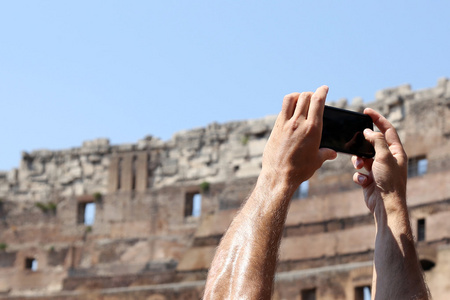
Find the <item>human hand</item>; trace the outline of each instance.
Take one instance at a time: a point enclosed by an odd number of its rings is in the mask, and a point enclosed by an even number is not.
[[[363,187],[366,204],[372,214],[381,203],[387,209],[396,209],[399,205],[406,205],[407,158],[399,137],[395,129],[389,121],[377,112],[367,107],[363,112],[371,117],[375,125],[379,128],[381,132],[375,132],[369,129],[364,130],[364,137],[374,146],[376,153],[374,159],[367,159],[354,156],[352,158],[353,166],[358,170],[365,168],[369,174],[364,174],[360,172],[356,172],[353,177],[354,182]],[[387,200],[396,199],[393,203]]]
[[[270,137],[264,150],[263,159],[263,168],[262,172],[273,172],[282,179],[287,179],[291,185],[296,187],[302,182],[310,178],[318,168],[320,168],[324,161],[337,157],[336,151],[325,148],[319,149],[321,137],[323,118],[323,114],[326,97],[328,90],[328,86],[323,86],[318,88],[315,92],[292,93],[284,97],[281,113],[278,116]]]

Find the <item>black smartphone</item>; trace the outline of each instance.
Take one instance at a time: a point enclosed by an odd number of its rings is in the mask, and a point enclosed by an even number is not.
[[[373,123],[371,118],[367,115],[360,113],[337,108],[328,106],[325,106],[323,118],[323,127],[320,148],[330,148],[336,151],[355,155],[366,158],[372,158],[375,154],[375,149],[364,137],[363,133],[364,129],[368,128],[373,130]]]

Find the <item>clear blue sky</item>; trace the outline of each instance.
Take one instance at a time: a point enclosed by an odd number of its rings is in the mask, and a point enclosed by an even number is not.
[[[377,90],[408,83],[415,89],[434,87],[439,77],[450,77],[450,1],[168,1],[3,1],[0,7],[0,101],[1,105],[0,170],[8,170],[19,165],[21,152],[44,148],[55,150],[79,146],[86,140],[102,137],[109,138],[113,144],[133,143],[149,134],[167,140],[177,131],[205,126],[211,123],[262,117],[279,113],[283,95],[295,91],[312,90],[323,83],[330,86],[329,100],[361,96],[366,101],[372,101]]]

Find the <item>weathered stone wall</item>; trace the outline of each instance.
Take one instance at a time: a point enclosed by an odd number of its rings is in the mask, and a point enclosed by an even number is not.
[[[219,241],[240,206],[252,189],[261,168],[263,150],[275,120],[274,115],[262,119],[211,125],[177,133],[167,142],[149,136],[134,144],[112,145],[105,139],[84,142],[80,148],[58,151],[41,150],[23,154],[19,168],[0,174],[0,292],[12,299],[21,299],[27,295],[41,293],[47,298],[53,295],[59,299],[172,299],[197,299],[201,294],[203,281]],[[307,198],[292,201],[280,250],[280,261],[274,299],[300,299],[300,290],[316,289],[318,299],[355,299],[355,288],[370,285],[374,230],[373,221],[364,204],[361,192],[352,181],[353,169],[348,155],[341,155],[334,161],[328,162],[310,179]],[[418,220],[426,220],[425,241],[418,241],[420,257],[434,262],[436,266],[427,272],[431,290],[444,298],[450,295],[450,288],[442,282],[442,277],[448,270],[450,236],[448,231],[450,208],[450,80],[440,79],[435,88],[413,91],[406,85],[377,92],[375,101],[368,104],[386,116],[397,128],[410,158],[426,158],[428,166],[426,173],[409,180],[408,195],[413,231],[418,232]],[[345,98],[330,105],[358,111],[363,111],[364,103],[358,97],[349,104]],[[93,224],[84,224],[83,214],[87,204],[95,204],[95,220]],[[201,194],[201,215],[191,215],[193,194]],[[26,265],[27,258],[38,261],[38,270],[31,270]],[[101,289],[94,294],[81,290]],[[132,289],[136,285],[148,286]]]

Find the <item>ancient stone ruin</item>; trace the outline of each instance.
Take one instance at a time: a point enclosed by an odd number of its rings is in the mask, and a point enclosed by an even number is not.
[[[209,125],[205,127],[176,133],[170,141],[163,141],[150,136],[129,145],[111,145],[106,138],[84,142],[81,147],[59,151],[39,150],[22,154],[19,168],[0,173],[0,299],[201,299],[207,272],[219,241],[240,206],[252,189],[261,168],[262,153],[276,116],[261,119]],[[365,206],[360,189],[352,181],[353,170],[349,156],[341,154],[337,160],[327,163],[307,182],[301,186],[292,201],[281,246],[273,299],[365,299],[371,285],[374,232],[373,219]],[[434,299],[450,299],[449,273],[450,268],[450,81],[444,78],[433,88],[414,91],[407,85],[380,91],[373,102],[367,104],[385,115],[398,129],[409,157],[408,205],[421,263]],[[366,104],[356,98],[350,104],[344,99],[328,104],[360,112]]]

